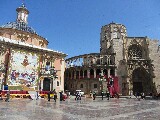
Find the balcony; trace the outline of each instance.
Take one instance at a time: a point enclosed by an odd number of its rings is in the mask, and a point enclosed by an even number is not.
[[[54,68],[55,67],[47,69],[45,68],[41,68],[40,71],[40,75],[43,76],[50,76],[56,74],[56,70],[55,72]]]

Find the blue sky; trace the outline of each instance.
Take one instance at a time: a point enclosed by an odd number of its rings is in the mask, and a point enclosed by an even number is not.
[[[69,54],[67,58],[84,54],[95,53],[99,52],[100,46],[100,35],[101,27],[112,22],[119,23],[125,25],[127,29],[127,33],[129,37],[140,37],[147,36],[152,39],[156,39],[160,40],[160,0],[25,0],[26,7],[30,12],[28,20],[30,26],[34,28],[39,35],[47,39],[49,42],[48,48],[64,52],[64,53]],[[12,22],[16,20],[16,8],[20,6],[23,0],[0,0],[0,25],[6,24],[8,22]]]

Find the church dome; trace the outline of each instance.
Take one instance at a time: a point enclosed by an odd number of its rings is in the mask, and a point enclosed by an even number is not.
[[[24,4],[21,5],[23,6],[21,6],[16,9],[17,13],[17,18],[15,22],[10,22],[6,24],[1,26],[3,28],[10,28],[19,30],[27,32],[36,34],[35,30],[31,27],[29,26],[28,25],[28,20],[27,22],[29,12],[27,8],[26,8]]]

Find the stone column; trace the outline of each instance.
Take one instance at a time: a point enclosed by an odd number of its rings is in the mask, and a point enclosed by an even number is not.
[[[90,69],[87,69],[87,78],[90,78]]]
[[[94,78],[96,78],[96,69],[94,67]]]
[[[110,67],[108,70],[108,77],[110,77]]]
[[[76,79],[76,69],[74,72],[74,79]]]
[[[84,69],[83,71],[83,79],[84,77]]]
[[[117,68],[115,68],[115,76],[117,76]]]

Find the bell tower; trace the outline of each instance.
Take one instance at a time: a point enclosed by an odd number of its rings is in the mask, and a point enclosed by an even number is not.
[[[116,52],[115,46],[116,47],[117,47],[116,44],[117,44],[119,48],[119,45],[118,44],[122,42],[123,42],[123,41],[126,36],[126,30],[125,26],[120,24],[114,23],[113,22],[109,24],[102,27],[101,29],[100,48],[100,53],[103,54],[113,53]],[[117,42],[119,43],[116,43]]]
[[[17,8],[16,10],[17,12],[17,22],[22,22],[28,24],[28,20],[27,22],[29,12],[25,6],[24,2],[23,4],[22,2],[22,6]]]

